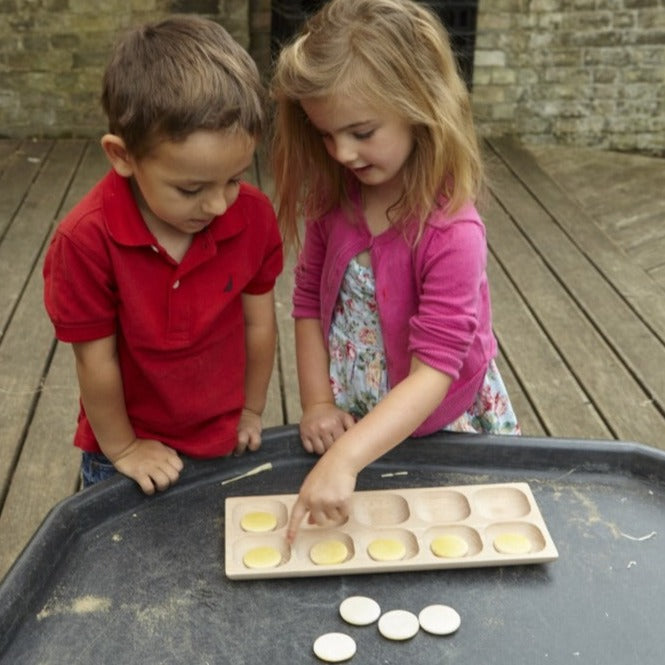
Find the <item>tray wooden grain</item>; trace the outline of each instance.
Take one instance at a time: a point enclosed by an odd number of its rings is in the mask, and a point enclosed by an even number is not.
[[[293,544],[289,546],[285,537],[289,515],[297,494],[230,497],[225,498],[225,573],[231,579],[244,579],[333,575],[544,563],[557,559],[558,553],[528,483],[500,483],[496,484],[360,491],[352,496],[349,518],[344,523],[321,526],[303,524]],[[323,540],[339,540],[347,546],[348,556],[342,563],[318,566],[310,559],[310,549]],[[398,540],[404,545],[405,557],[396,561],[377,561],[368,555],[368,545],[379,538]],[[436,537],[451,535],[464,539],[468,546],[467,554],[457,557],[438,557],[429,547]],[[277,566],[265,568],[248,568],[243,561],[244,554],[257,547],[270,547],[279,551],[281,558]],[[241,526],[242,517],[251,512],[268,512],[276,517],[276,527],[269,532],[255,533],[245,531]],[[496,537],[504,534],[518,534],[527,538],[531,545],[530,551],[522,554],[502,554],[493,546]]]

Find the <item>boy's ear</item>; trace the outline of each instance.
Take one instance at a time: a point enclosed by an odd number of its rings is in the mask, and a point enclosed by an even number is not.
[[[101,145],[113,169],[120,175],[124,177],[130,177],[133,173],[133,167],[134,161],[131,157],[122,138],[114,134],[105,134],[101,140]]]

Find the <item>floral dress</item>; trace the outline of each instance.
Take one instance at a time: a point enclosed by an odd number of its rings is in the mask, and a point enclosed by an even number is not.
[[[388,391],[386,362],[375,294],[374,278],[371,268],[362,265],[354,257],[347,267],[334,311],[328,341],[330,360],[330,382],[337,406],[359,419],[367,414]],[[520,434],[520,429],[503,381],[493,359],[489,366],[483,383],[471,408],[443,429],[448,431],[501,434]]]

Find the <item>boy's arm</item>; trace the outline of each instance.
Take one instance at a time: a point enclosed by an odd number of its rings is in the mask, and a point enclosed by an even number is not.
[[[347,430],[355,423],[353,417],[336,406],[329,379],[329,357],[321,329],[320,319],[298,318],[295,323],[296,351],[300,397],[303,413],[300,425],[300,431],[303,447],[309,452],[314,452],[321,455]]]
[[[102,451],[120,472],[135,480],[146,494],[165,489],[177,480],[183,463],[174,450],[156,440],[137,439],[126,410],[121,373],[116,352],[116,339],[113,335],[92,341],[73,344],[82,403],[91,426]]]
[[[274,292],[270,291],[259,295],[242,294],[244,318],[246,354],[245,383],[245,402],[238,427],[238,442],[235,453],[242,454],[246,449],[257,450],[261,443],[261,416],[265,407],[267,392],[273,368],[277,333],[274,306]]]

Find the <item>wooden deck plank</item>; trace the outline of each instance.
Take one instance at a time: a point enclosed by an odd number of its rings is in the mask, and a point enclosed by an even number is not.
[[[575,201],[612,240],[616,241],[612,230],[628,225],[634,227],[644,213],[665,211],[665,202],[662,197],[654,196],[654,192],[662,191],[665,162],[662,158],[651,157],[641,154],[603,152],[593,149],[568,146],[538,145],[521,146],[530,153],[539,165],[539,169],[545,171],[569,197]],[[491,143],[516,143],[512,140],[501,139]],[[634,237],[641,237],[642,228],[635,231]]]
[[[2,370],[0,377],[0,420],[2,424],[0,431],[0,497],[5,495],[16,463],[20,454],[27,427],[29,425],[41,385],[43,374],[53,347],[53,331],[50,322],[43,311],[41,281],[36,274],[21,301],[11,325],[6,334],[0,347],[0,366]]]
[[[82,148],[82,143],[63,142],[62,148],[54,149],[27,193],[12,225],[0,244],[0,304],[2,308],[4,336],[0,345],[0,420],[4,424],[0,430],[0,496],[4,496],[25,435],[26,426],[32,414],[44,371],[53,343],[53,331],[42,306],[41,269],[40,256],[45,244]]]
[[[277,281],[275,289],[276,313],[278,329],[278,338],[277,361],[279,369],[280,391],[282,402],[284,424],[300,422],[301,411],[297,379],[297,369],[295,357],[295,345],[293,320],[291,316],[291,296],[293,288],[293,271],[295,263],[295,252],[286,250],[284,258],[284,269]],[[270,197],[274,199],[274,183],[266,155],[263,151],[259,157],[259,182],[262,190]]]
[[[503,201],[520,221],[520,227],[555,273],[607,342],[630,368],[648,395],[657,401],[660,407],[665,407],[662,401],[665,397],[665,373],[660,369],[665,360],[665,346],[633,311],[626,301],[591,263],[580,256],[580,251],[533,198],[519,197],[514,187],[509,195],[504,193],[509,176],[505,169],[495,169],[496,189]],[[659,290],[644,273],[639,273],[640,279],[651,287],[650,301],[665,299],[665,294],[655,294]],[[614,262],[628,262],[624,254],[618,253]]]
[[[5,458],[12,452],[12,463],[7,465],[0,459],[3,483],[9,478],[12,484],[3,486],[4,500],[0,514],[0,533],[9,534],[0,547],[0,576],[4,573],[54,504],[70,495],[77,488],[80,453],[72,444],[78,409],[78,387],[70,345],[56,342],[51,324],[43,307],[43,285],[41,271],[47,243],[43,242],[35,269],[30,272],[9,331],[0,348],[0,366],[9,368],[7,374],[20,382],[13,399],[0,402],[4,420],[12,426],[0,433],[0,458]],[[71,154],[73,179],[64,178],[56,186],[63,204],[52,211],[46,219],[51,222],[44,227],[48,237],[54,226],[54,218],[60,218],[106,170],[105,160],[85,143],[80,143],[77,150]],[[54,149],[54,163],[49,165],[50,155],[43,167],[48,171],[62,170],[65,177],[67,173],[66,159]],[[37,179],[28,197],[41,198],[41,188],[53,186],[49,179],[43,182]]]
[[[88,141],[84,143],[82,155],[74,176],[66,190],[66,195],[56,221],[61,220],[80,200],[106,173],[109,168],[109,163],[99,144],[95,141]]]
[[[665,283],[665,230],[659,235],[658,228],[663,229],[662,221],[665,216],[665,198],[661,195],[665,173],[665,159],[636,154],[603,152],[600,160],[598,150],[565,146],[527,145],[526,148],[545,172],[557,182],[558,187],[569,194],[612,242],[616,244],[664,290]],[[647,235],[651,236],[648,242],[644,242]],[[655,223],[655,227],[649,232],[650,226]]]
[[[43,387],[38,409],[31,420],[28,435],[22,449],[0,516],[0,533],[2,537],[0,548],[0,579],[4,575],[53,506],[76,491],[79,483],[80,451],[72,445],[77,413],[78,387],[71,382],[71,351],[59,344]],[[57,422],[57,435],[54,435],[54,426]],[[69,431],[63,429],[68,423]]]
[[[75,369],[74,357],[70,344],[62,343],[55,340],[53,328],[51,328],[55,349],[52,358],[69,358],[69,363],[62,361],[64,367],[58,368],[58,381],[56,385],[60,385],[65,393],[74,395],[74,400],[69,411],[63,409],[59,411],[51,410],[51,436],[59,445],[63,440],[72,447],[73,429],[78,411],[78,384]],[[108,169],[108,162],[97,142],[89,141],[84,144],[82,155],[74,175],[69,184],[62,205],[52,226],[52,232],[58,223],[94,185],[98,181],[104,176]],[[49,364],[45,369],[46,380],[44,384],[48,384],[51,368]],[[39,418],[42,406],[41,399],[36,406],[36,417]],[[40,258],[39,265],[40,281],[45,251]],[[44,285],[40,282],[39,286],[41,290]],[[74,423],[70,422],[73,414]]]
[[[496,362],[509,395],[520,426],[524,435],[531,436],[547,436],[546,430],[539,418],[535,409],[522,385],[515,374],[512,366],[508,360],[503,348],[499,342],[498,356]]]
[[[505,166],[495,164],[493,170],[493,192],[519,226],[522,234],[518,235],[505,224],[495,230],[492,243],[500,248],[501,260],[534,308],[537,315],[554,338],[574,373],[616,437],[663,445],[659,431],[662,415],[652,402],[654,387],[659,389],[663,382],[662,372],[653,370],[663,357],[662,345],[608,285],[587,257],[526,189],[516,186]],[[568,204],[555,197],[549,189],[542,196],[560,211]],[[516,243],[532,247],[523,251],[519,261],[514,260]],[[548,274],[551,285],[543,284],[543,276]],[[632,375],[639,370],[639,381]],[[620,390],[611,390],[610,386],[620,386]]]
[[[49,154],[48,158],[29,188],[0,245],[0,329],[5,329],[30,273],[35,269],[39,254],[49,235],[52,223],[61,206],[63,195],[75,170],[84,146],[83,141],[58,141]]]
[[[0,176],[2,174],[21,143],[21,139],[2,139],[0,142]]]
[[[302,413],[298,386],[295,348],[294,320],[291,315],[291,296],[293,289],[293,271],[295,263],[295,255],[292,251],[285,258],[285,267],[277,285],[277,302],[276,311],[279,329],[279,352],[282,386],[282,393],[284,405],[286,423],[299,423]]]
[[[662,220],[662,212],[654,212],[649,209],[640,214],[633,214],[630,219],[623,219],[615,225],[612,234],[612,239],[632,258],[636,258],[636,251],[643,245],[655,246],[661,251],[663,247],[661,242],[665,236]],[[644,265],[640,262],[641,266],[645,269],[651,267],[648,263]],[[637,224],[640,230],[639,235],[634,231]]]
[[[273,369],[266,397],[266,403],[262,417],[262,427],[264,428],[276,426],[284,424],[281,394],[279,371],[278,358],[276,353],[273,365]]]
[[[622,359],[648,395],[665,414],[665,373],[661,371],[665,358],[665,292],[652,278],[604,235],[599,233],[594,220],[580,212],[574,213],[575,206],[540,168],[529,153],[512,142],[502,140],[499,144],[502,154],[509,156],[511,168],[526,184],[557,224],[544,224],[542,215],[520,211],[515,214],[520,218],[524,232],[538,244],[546,259],[592,320],[608,343]],[[586,263],[580,261],[573,250],[573,245],[589,259]],[[562,240],[557,228],[562,229],[570,240]],[[504,195],[504,205],[512,205],[507,202],[510,195]],[[496,191],[506,191],[499,183]],[[518,191],[511,186],[511,192]]]
[[[277,347],[271,377],[266,398],[266,403],[262,417],[262,426],[265,428],[284,424],[279,366],[278,347]],[[259,156],[256,154],[252,167],[244,176],[246,180],[257,187],[261,188],[261,177]]]
[[[493,300],[494,329],[512,369],[528,398],[531,408],[526,413],[514,404],[524,435],[537,435],[541,429],[548,436],[580,438],[612,438],[612,434],[604,423],[582,387],[571,372],[566,360],[534,314],[530,305],[524,301],[518,290],[511,282],[506,271],[494,256],[489,257],[489,276]],[[493,242],[495,236],[505,237],[516,263],[529,264],[528,249],[515,238],[515,230],[510,230],[510,220],[501,211],[496,210],[488,215],[488,230],[491,244],[501,257],[505,247]],[[528,267],[530,278],[545,282],[543,289],[555,288],[555,284],[547,284],[549,277],[543,267],[537,264]]]
[[[0,199],[0,238],[4,237],[14,220],[15,216],[28,192],[46,157],[53,146],[53,141],[37,141],[24,144],[11,141],[3,152],[3,163],[0,178],[0,191],[2,195]],[[0,141],[3,146],[5,141]]]
[[[643,270],[626,256],[608,236],[599,232],[595,220],[589,217],[584,209],[567,196],[558,186],[538,165],[534,157],[512,139],[497,139],[491,141],[491,146],[510,167],[510,171],[518,177],[567,235],[573,240],[589,261],[630,305],[657,335],[662,338],[665,334],[665,298],[654,298],[654,282]],[[662,191],[662,186],[654,191]]]
[[[649,276],[662,288],[665,289],[665,263],[662,264],[649,269],[648,272]]]
[[[647,237],[640,234],[636,236],[637,240],[632,242],[626,249],[626,253],[641,267],[651,276],[653,270],[665,265],[665,226],[663,223],[665,216],[665,212],[652,212],[648,217],[644,217],[639,220],[640,228],[654,229],[646,233]],[[665,291],[662,283],[657,282],[659,287]]]

